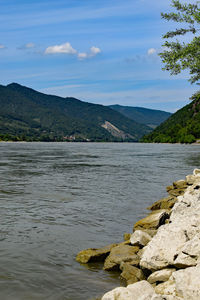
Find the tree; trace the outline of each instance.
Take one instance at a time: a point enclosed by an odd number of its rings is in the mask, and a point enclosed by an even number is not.
[[[198,35],[200,28],[200,1],[197,1],[196,4],[181,4],[179,0],[172,0],[172,5],[176,10],[176,12],[164,13],[161,14],[162,18],[168,21],[173,21],[178,23],[182,23],[184,28],[179,28],[172,31],[167,32],[162,38],[167,39],[164,44],[164,51],[159,54],[165,66],[163,69],[164,70],[170,71],[171,75],[175,75],[179,74],[183,70],[189,69],[191,76],[189,80],[191,83],[195,83],[200,84],[198,81],[200,80],[200,38]],[[180,40],[173,40],[177,36],[182,36],[187,35],[190,40],[189,42],[185,42]],[[171,37],[172,41],[168,41]]]

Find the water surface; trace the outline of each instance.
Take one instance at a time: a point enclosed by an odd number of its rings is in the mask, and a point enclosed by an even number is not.
[[[99,296],[120,284],[119,275],[102,271],[102,265],[83,266],[76,263],[75,256],[80,250],[90,247],[100,247],[106,244],[122,241],[124,232],[131,232],[133,224],[147,213],[145,208],[153,202],[166,195],[164,187],[192,172],[195,167],[199,167],[200,153],[198,145],[173,145],[102,143],[0,143],[0,273],[0,282],[1,300],[78,300],[91,299]]]

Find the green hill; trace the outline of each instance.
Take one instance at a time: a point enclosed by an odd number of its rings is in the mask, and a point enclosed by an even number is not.
[[[200,139],[200,92],[197,93],[191,98],[192,102],[176,112],[167,120],[159,126],[151,133],[143,137],[141,141],[144,142],[167,143],[192,143],[199,139]]]
[[[171,114],[171,113],[159,110],[156,110],[139,107],[124,106],[118,105],[110,105],[109,107],[119,112],[129,118],[139,123],[143,122],[142,123],[153,128],[157,127],[159,125],[172,115]]]
[[[44,94],[18,84],[14,83],[7,86],[0,85],[0,140],[7,140],[43,141],[133,141],[138,141],[142,136],[150,131],[149,127],[133,121],[108,107],[101,105],[87,103],[74,98],[65,98]]]

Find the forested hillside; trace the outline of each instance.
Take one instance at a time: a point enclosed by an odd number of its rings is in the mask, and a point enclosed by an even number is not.
[[[65,98],[43,94],[32,89],[14,83],[7,86],[0,86],[0,140],[50,141],[137,141],[146,133],[150,132],[150,128],[146,126],[133,121],[108,107],[101,105],[87,103],[74,98]],[[109,122],[116,129],[109,132],[109,128],[105,128],[105,122]]]
[[[172,115],[171,114],[171,113],[159,110],[149,109],[141,107],[122,106],[120,105],[110,105],[111,108],[119,112],[129,118],[139,123],[142,123],[153,128],[157,127],[159,125]]]
[[[144,142],[168,143],[192,143],[199,139],[200,139],[200,91],[191,98],[192,102],[176,112],[166,121],[156,128],[153,132],[149,134],[144,136],[141,141]]]

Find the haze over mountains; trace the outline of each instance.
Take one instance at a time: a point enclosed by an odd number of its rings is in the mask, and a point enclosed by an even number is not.
[[[65,98],[44,94],[16,83],[13,83],[6,86],[0,85],[0,140],[7,140],[42,141],[133,141],[138,141],[143,135],[151,132],[152,128],[144,124],[139,123],[132,119],[109,107],[101,105],[84,102],[74,98]],[[156,124],[153,116],[152,121],[150,115],[148,120],[150,124]],[[153,110],[149,110],[154,116]],[[148,114],[144,108],[145,114]]]
[[[167,119],[172,115],[171,113],[159,110],[147,109],[148,108],[138,107],[125,106],[117,105],[110,105],[109,107],[119,112],[129,118],[139,123],[142,123],[154,129],[155,128]]]

